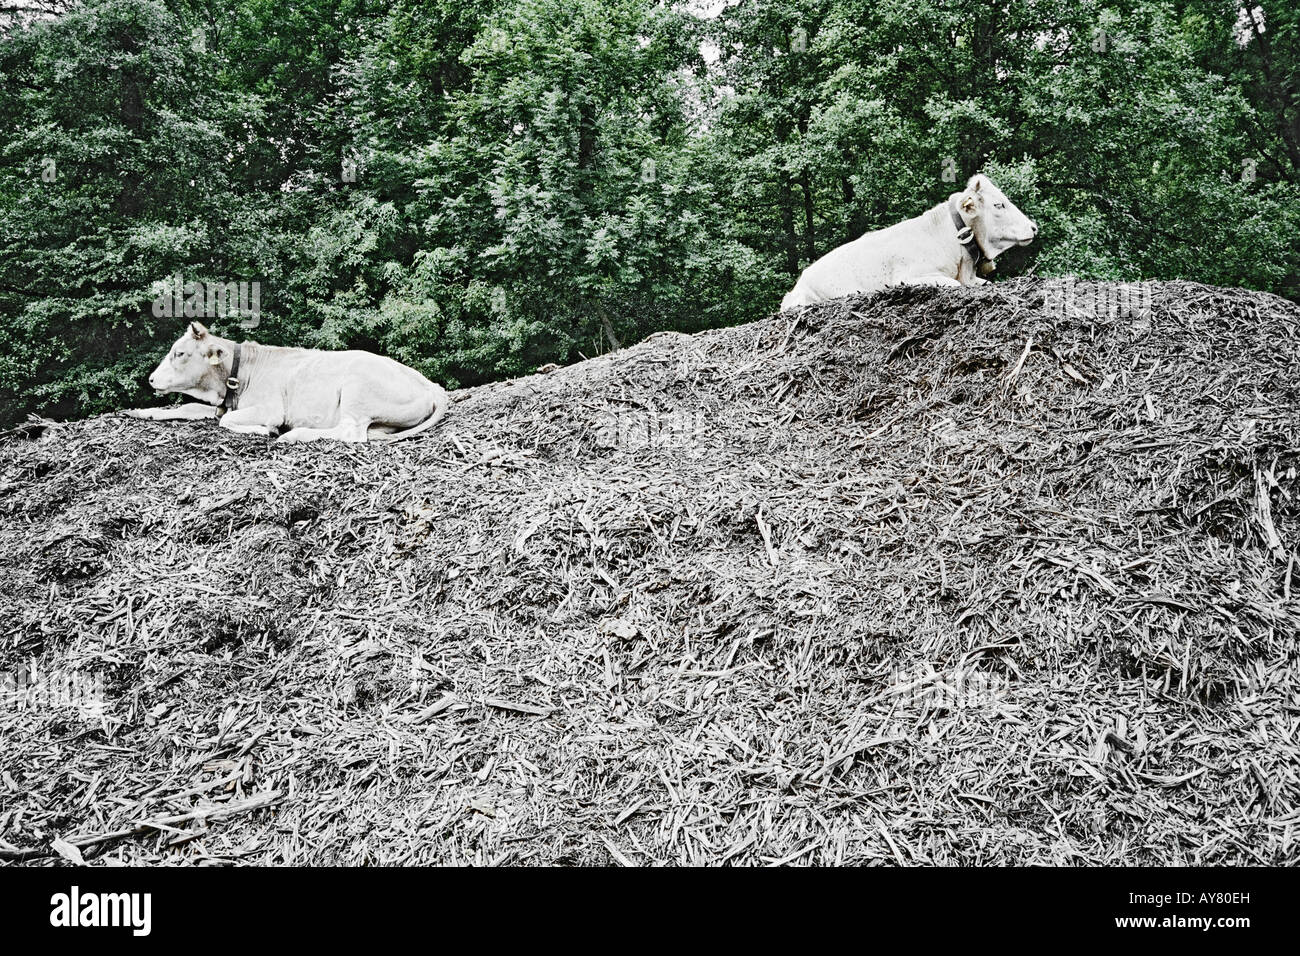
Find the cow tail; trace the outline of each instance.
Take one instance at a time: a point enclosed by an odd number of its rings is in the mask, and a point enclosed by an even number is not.
[[[414,427],[384,436],[378,436],[375,440],[385,442],[390,442],[404,439],[418,435],[434,427],[445,414],[450,404],[450,400],[446,391],[440,386],[434,384],[434,406],[429,418]]]

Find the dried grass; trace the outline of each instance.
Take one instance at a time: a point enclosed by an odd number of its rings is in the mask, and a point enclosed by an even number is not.
[[[0,856],[11,860],[295,864],[559,863],[908,864],[1284,864],[1297,862],[1300,578],[1300,308],[1272,295],[1160,283],[1147,316],[1050,315],[1041,282],[1017,279],[978,292],[902,289],[694,336],[669,335],[551,374],[464,391],[436,433],[396,446],[277,446],[198,423],[150,423],[117,418],[24,427],[0,446],[0,561],[8,608],[0,619],[0,670],[102,678],[106,710],[12,696],[0,710]],[[670,426],[657,445],[636,441],[646,423]]]

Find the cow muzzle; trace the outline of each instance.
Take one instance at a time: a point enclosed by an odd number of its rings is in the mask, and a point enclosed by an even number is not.
[[[1016,240],[1016,244],[1023,246],[1032,243],[1037,236],[1039,231],[1038,224],[1034,220],[1029,220],[1029,226],[1030,228],[1029,235]]]

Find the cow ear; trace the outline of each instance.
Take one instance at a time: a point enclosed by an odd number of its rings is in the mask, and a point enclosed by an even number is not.
[[[207,360],[210,365],[215,366],[220,366],[222,359],[222,354],[220,348],[210,348],[207,353]]]
[[[189,328],[190,335],[197,340],[201,340],[206,337],[208,331],[201,323],[195,322],[191,322]]]
[[[976,210],[977,205],[974,197],[968,194],[962,198],[959,204],[961,209],[968,214],[973,214]]]
[[[981,189],[981,178],[980,174],[975,174],[968,180],[967,187],[968,191],[977,192]]]

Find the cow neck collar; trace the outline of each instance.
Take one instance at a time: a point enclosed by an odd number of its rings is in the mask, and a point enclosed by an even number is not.
[[[958,241],[971,258],[973,268],[978,269],[984,257],[983,253],[976,240],[972,229],[961,217],[955,200],[950,200],[948,207],[954,227],[956,228]],[[979,271],[993,271],[987,268]],[[988,265],[992,265],[992,260],[989,260]]]
[[[241,384],[239,376],[240,370],[242,345],[234,342],[232,352],[232,361],[229,373],[225,383],[226,389],[220,408],[226,412],[234,411],[237,407],[240,395]]]

